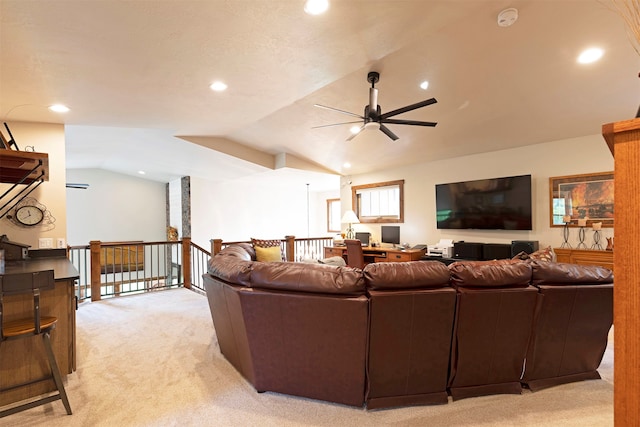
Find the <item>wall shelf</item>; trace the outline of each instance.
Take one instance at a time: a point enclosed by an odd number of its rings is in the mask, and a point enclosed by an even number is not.
[[[19,151],[7,149],[0,149],[0,183],[5,184],[10,184],[9,188],[0,187],[3,192],[0,196],[0,218],[4,217],[11,209],[43,182],[49,180],[49,161],[47,153],[42,153]]]

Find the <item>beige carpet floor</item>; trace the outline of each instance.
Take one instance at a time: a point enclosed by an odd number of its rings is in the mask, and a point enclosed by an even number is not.
[[[613,425],[613,352],[611,341],[600,369],[603,379],[569,384],[533,393],[526,391],[521,395],[498,395],[466,399],[444,405],[412,407],[372,411],[268,392],[259,395],[232,367],[219,352],[206,297],[185,289],[175,289],[82,304],[77,312],[77,371],[67,377],[67,390],[74,414],[68,417],[59,401],[1,419],[0,426],[321,426],[561,426],[600,427]]]

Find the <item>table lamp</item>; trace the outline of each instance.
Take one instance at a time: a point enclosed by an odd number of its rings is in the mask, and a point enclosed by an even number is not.
[[[345,239],[355,239],[355,233],[352,224],[357,223],[361,223],[353,210],[346,211],[341,220],[341,223],[345,223],[348,224],[348,229],[347,227],[346,232]]]

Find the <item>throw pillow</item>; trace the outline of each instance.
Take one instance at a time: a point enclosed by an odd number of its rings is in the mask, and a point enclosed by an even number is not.
[[[265,247],[257,246],[254,247],[256,254],[256,260],[260,262],[282,262],[282,257],[281,252],[279,244],[278,246]]]
[[[524,251],[521,251],[512,258],[512,260],[529,260],[530,258],[529,254]]]
[[[275,246],[280,247],[280,240],[271,240],[259,239],[251,238],[252,245],[255,247],[260,247],[264,248],[273,247]]]
[[[551,246],[549,246],[544,249],[542,249],[532,253],[528,256],[532,259],[542,261],[555,262],[556,260],[556,255]]]

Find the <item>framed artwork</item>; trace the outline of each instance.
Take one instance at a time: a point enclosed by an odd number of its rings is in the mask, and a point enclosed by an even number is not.
[[[593,223],[601,222],[603,227],[614,227],[614,172],[601,172],[603,173],[583,174],[549,178],[550,196],[550,227],[564,227],[567,219],[569,227],[578,227],[578,219],[586,219],[586,226],[591,227]]]

